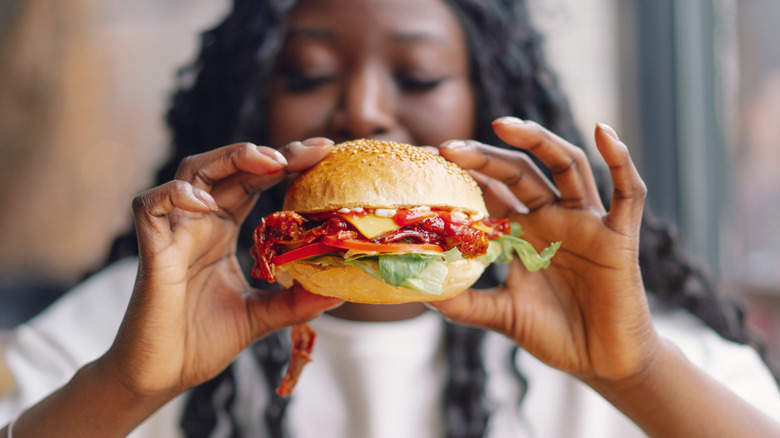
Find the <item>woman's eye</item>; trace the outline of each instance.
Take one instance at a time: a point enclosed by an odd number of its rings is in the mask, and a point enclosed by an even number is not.
[[[403,90],[414,92],[422,92],[431,90],[437,87],[447,79],[446,77],[428,78],[420,78],[408,76],[397,76],[396,81]]]
[[[332,82],[337,79],[335,75],[309,75],[294,73],[289,73],[282,76],[285,88],[289,91],[299,92],[311,91],[321,86]]]

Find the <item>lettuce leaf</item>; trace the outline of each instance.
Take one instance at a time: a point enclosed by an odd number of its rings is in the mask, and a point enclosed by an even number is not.
[[[379,267],[384,281],[389,284],[396,287],[400,286],[406,279],[420,276],[434,258],[432,255],[413,253],[394,255],[379,255]]]
[[[433,295],[441,295],[442,285],[447,273],[447,266],[435,259],[443,258],[443,254],[439,255],[409,253],[411,254],[393,254],[371,255],[346,259],[339,256],[328,255],[310,258],[299,262],[336,266],[355,266],[377,279],[396,287],[400,286],[423,293]],[[456,248],[454,253],[449,251],[447,257],[453,259],[463,258]]]
[[[454,248],[443,253],[374,254],[350,254],[349,258],[327,254],[306,259],[299,262],[338,266],[355,266],[377,279],[396,287],[400,286],[423,293],[433,295],[441,294],[443,282],[447,274],[446,264],[462,260],[464,256]],[[530,243],[520,238],[522,231],[519,224],[511,223],[511,235],[505,235],[489,243],[487,253],[478,259],[487,266],[497,261],[509,263],[516,254],[528,270],[533,272],[549,266],[552,258],[560,247],[561,242],[555,242],[538,254]]]
[[[551,259],[560,247],[561,242],[554,242],[540,253],[537,253],[534,247],[529,242],[514,236],[506,235],[494,241],[499,247],[500,259],[505,263],[509,263],[515,253],[527,269],[532,272],[548,267],[551,263]]]
[[[432,295],[440,295],[442,291],[443,283],[448,272],[446,265],[433,259],[424,270],[419,275],[407,277],[401,284],[401,286],[422,293]]]
[[[509,235],[504,235],[490,242],[488,249],[485,255],[481,257],[483,261],[486,265],[499,261],[505,263],[509,263],[515,254],[529,271],[533,272],[545,268],[549,266],[552,258],[560,247],[561,242],[556,242],[552,243],[539,254],[532,245],[525,240],[520,238],[522,231],[520,224],[514,222],[510,224],[511,230]]]

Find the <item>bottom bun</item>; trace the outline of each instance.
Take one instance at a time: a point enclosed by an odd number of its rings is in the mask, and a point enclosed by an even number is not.
[[[471,286],[482,274],[485,265],[475,260],[461,260],[447,264],[448,273],[444,281],[441,294],[437,295],[426,294],[405,288],[392,286],[375,278],[361,269],[353,266],[342,266],[338,267],[296,262],[286,264],[277,268],[277,278],[284,285],[293,279],[297,281],[306,289],[315,294],[340,298],[350,302],[376,304],[393,304],[409,302],[423,302],[443,300],[456,296]]]

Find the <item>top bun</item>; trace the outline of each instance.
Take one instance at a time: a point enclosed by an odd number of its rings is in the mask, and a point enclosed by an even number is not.
[[[487,216],[487,211],[480,188],[472,177],[462,168],[438,155],[421,148],[402,143],[365,139],[360,139],[337,144],[329,155],[298,178],[288,190],[284,202],[284,209],[304,213],[326,212],[346,208],[411,208],[421,206],[459,211],[473,215],[478,214]]]

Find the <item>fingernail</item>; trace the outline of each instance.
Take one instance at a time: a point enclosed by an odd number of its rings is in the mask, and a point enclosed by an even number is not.
[[[193,194],[197,199],[199,201],[213,211],[217,211],[219,208],[214,198],[207,192],[201,189],[197,188],[193,188]]]
[[[611,138],[616,141],[620,141],[618,136],[615,130],[610,126],[604,123],[598,123],[597,126],[600,130],[606,134]]]
[[[311,138],[301,141],[302,144],[308,147],[320,147],[329,146],[333,144],[332,140],[322,137],[315,137]]]
[[[468,147],[468,145],[465,141],[461,140],[448,140],[441,144],[440,147],[452,150],[464,149]]]
[[[289,163],[282,153],[277,150],[273,150],[273,158],[278,162],[281,164],[286,165]]]
[[[288,163],[287,160],[282,153],[275,149],[263,148],[258,148],[258,150],[261,154],[266,156],[272,159],[285,167]]]
[[[516,117],[505,116],[497,119],[493,121],[493,125],[499,124],[500,125],[508,125],[506,126],[519,125],[525,123],[524,120],[520,119]]]

